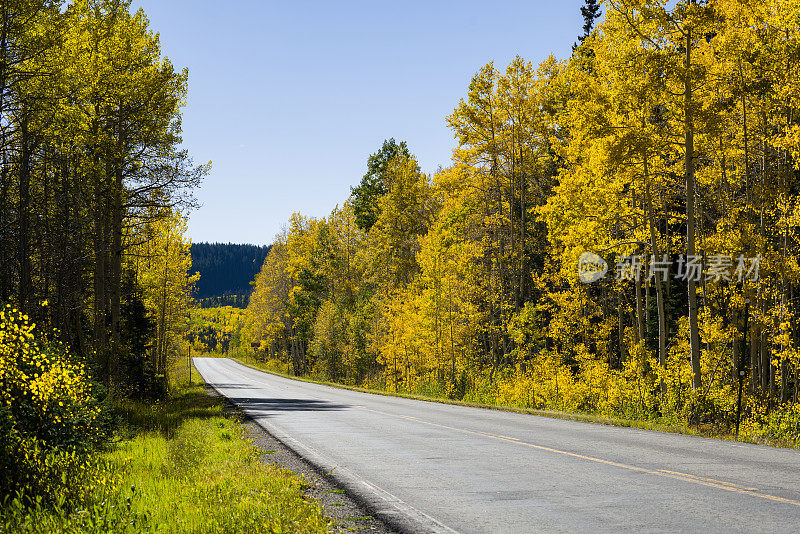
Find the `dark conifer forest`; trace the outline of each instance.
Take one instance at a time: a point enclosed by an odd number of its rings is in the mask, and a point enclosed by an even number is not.
[[[199,272],[201,276],[196,286],[196,298],[201,299],[237,295],[249,295],[252,289],[250,282],[260,270],[270,247],[245,244],[217,243],[194,243],[191,248],[192,266],[192,272]]]

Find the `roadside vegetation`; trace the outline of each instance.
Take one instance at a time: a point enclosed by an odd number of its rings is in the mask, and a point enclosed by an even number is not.
[[[188,365],[181,359],[171,369],[170,394],[161,401],[147,402],[123,399],[102,403],[82,397],[92,389],[80,367],[66,363],[67,355],[43,348],[23,327],[16,346],[11,346],[7,336],[3,341],[4,355],[27,344],[31,359],[27,368],[8,367],[9,359],[3,359],[4,405],[12,394],[19,400],[22,388],[27,388],[29,403],[13,403],[14,408],[1,410],[5,431],[2,436],[3,487],[6,491],[0,512],[0,533],[95,533],[156,532],[175,533],[328,532],[329,522],[318,503],[304,497],[305,481],[292,473],[262,461],[260,451],[247,439],[237,419],[224,413],[225,400],[207,395],[202,383],[188,381]],[[45,362],[59,370],[37,375],[32,369]],[[16,322],[6,322],[2,332],[14,331]]]
[[[243,319],[231,333],[230,352],[300,376],[389,391],[497,405],[588,414],[727,435],[758,442],[797,445],[800,438],[800,270],[797,259],[800,248],[800,76],[800,6],[795,0],[680,2],[626,0],[601,3],[587,0],[583,10],[585,25],[571,55],[534,65],[519,57],[503,68],[491,62],[480,68],[446,120],[457,142],[451,165],[428,176],[406,142],[389,139],[367,160],[367,172],[328,216],[316,219],[296,212],[276,238],[258,276]],[[609,271],[588,284],[577,273],[584,253]]]

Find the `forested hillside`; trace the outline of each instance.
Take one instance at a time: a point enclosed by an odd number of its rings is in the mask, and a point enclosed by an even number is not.
[[[216,297],[236,295],[249,295],[252,290],[250,282],[260,269],[269,250],[269,246],[260,246],[244,244],[218,243],[193,243],[191,247],[192,270],[200,273],[200,278],[197,284],[197,298],[203,299],[211,297]]]
[[[586,2],[584,31],[570,58],[549,58],[537,66],[519,57],[503,68],[490,63],[479,69],[447,120],[457,142],[451,166],[427,176],[407,145],[390,139],[369,159],[367,175],[325,219],[295,214],[274,244],[258,277],[240,336],[242,350],[259,341],[259,357],[284,360],[297,375],[312,374],[353,384],[528,407],[577,411],[711,427],[732,432],[738,420],[737,393],[742,390],[743,431],[752,438],[797,439],[800,422],[800,331],[796,318],[800,310],[800,170],[800,3],[795,0],[681,2],[607,1],[596,27],[597,2]]]

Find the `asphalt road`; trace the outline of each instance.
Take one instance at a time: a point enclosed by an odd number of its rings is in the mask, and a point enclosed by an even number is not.
[[[194,358],[195,366],[206,381],[232,400],[281,441],[335,477],[384,519],[407,532],[523,533],[536,532],[800,532],[800,452],[672,434],[622,428],[368,394],[296,381],[259,372],[227,359]]]

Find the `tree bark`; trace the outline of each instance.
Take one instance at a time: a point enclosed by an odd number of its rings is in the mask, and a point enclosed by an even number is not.
[[[654,277],[654,282],[656,289],[657,310],[658,322],[658,354],[659,364],[662,369],[666,368],[667,347],[666,316],[666,311],[663,285],[660,276],[656,273]],[[655,225],[652,201],[652,192],[647,155],[645,152],[643,161],[646,186],[646,209],[651,241],[651,250],[654,261],[659,261],[663,259],[658,246],[657,235],[657,230]],[[660,382],[660,389],[662,394],[666,393],[666,389],[663,379]],[[667,283],[670,278],[667,276]]]
[[[685,53],[684,102],[685,154],[686,209],[687,225],[687,259],[696,255],[695,237],[695,173],[694,150],[694,128],[692,108],[692,82],[691,71],[692,27],[686,27]],[[701,388],[700,348],[698,319],[698,309],[695,279],[687,276],[689,317],[691,362],[692,372],[692,389]]]
[[[28,107],[23,101],[21,105],[20,138],[20,153],[18,221],[18,244],[17,251],[18,255],[19,275],[17,295],[20,308],[29,312],[29,304],[32,282],[31,274],[30,243],[31,237],[30,233],[31,201],[30,183],[31,179],[31,156],[30,149],[31,143],[29,127]]]

